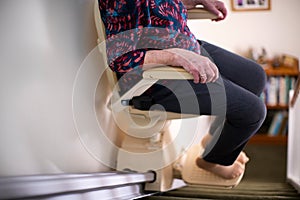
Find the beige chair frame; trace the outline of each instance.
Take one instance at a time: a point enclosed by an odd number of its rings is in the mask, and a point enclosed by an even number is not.
[[[180,67],[158,66],[144,71],[142,75],[143,77],[141,81],[140,81],[127,92],[120,97],[115,97],[116,101],[109,105],[114,112],[118,113],[129,113],[130,117],[134,119],[135,122],[147,124],[155,119],[157,124],[157,128],[148,128],[147,126],[133,127],[127,127],[127,132],[143,133],[143,138],[137,138],[130,136],[123,137],[121,148],[124,149],[118,153],[117,164],[117,170],[125,170],[125,169],[142,172],[153,170],[150,166],[141,166],[141,163],[137,163],[133,160],[128,159],[126,151],[140,152],[144,152],[144,153],[153,151],[153,148],[162,148],[171,140],[172,136],[168,129],[168,120],[185,118],[198,117],[199,115],[184,114],[168,112],[155,111],[151,111],[151,118],[148,111],[137,110],[130,106],[124,106],[121,101],[130,99],[134,96],[139,96],[160,79],[192,80],[193,76]],[[172,187],[173,175],[173,169],[172,164],[160,169],[154,170],[156,173],[156,179],[154,182],[146,184],[146,190],[159,191],[164,191],[168,190]],[[96,0],[94,9],[95,20],[98,36],[98,41],[99,51],[103,58],[106,59],[106,51],[103,47],[103,42],[105,42],[105,30],[100,15],[98,1]],[[193,19],[214,19],[216,16],[201,8],[197,8],[195,9],[189,10],[189,17]],[[116,75],[110,70],[106,70],[106,75],[109,80],[108,84],[115,85],[117,84]],[[127,116],[119,114],[119,117],[123,118]],[[149,144],[147,147],[143,144]],[[148,130],[143,129],[147,127]],[[118,95],[117,92],[114,96]]]

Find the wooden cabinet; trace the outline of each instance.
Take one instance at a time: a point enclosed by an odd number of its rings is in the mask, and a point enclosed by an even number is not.
[[[289,104],[290,101],[288,91],[294,87],[296,81],[299,76],[298,62],[293,66],[284,66],[282,65],[275,68],[269,63],[264,65],[263,68],[264,68],[268,78],[268,81],[262,98],[265,102],[267,107],[268,113],[265,121],[261,128],[258,132],[250,141],[250,143],[275,144],[281,144],[285,145],[287,142],[287,137],[288,133],[287,131]]]

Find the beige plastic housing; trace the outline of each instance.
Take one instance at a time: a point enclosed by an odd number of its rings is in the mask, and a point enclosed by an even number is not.
[[[114,113],[115,119],[125,133],[130,133],[122,135],[122,139],[117,158],[117,170],[127,170],[141,172],[154,171],[156,174],[156,181],[146,184],[145,189],[153,191],[165,191],[171,188],[173,180],[173,163],[169,163],[169,154],[162,150],[167,146],[172,145],[172,137],[173,137],[168,128],[169,124],[169,120],[194,117],[198,117],[198,115],[185,115],[177,113],[154,111],[143,111],[135,109],[130,106],[126,106],[122,105],[122,100],[130,99],[134,96],[138,96],[148,89],[152,85],[161,79],[174,79],[191,80],[193,79],[192,75],[187,72],[181,67],[158,66],[143,72],[143,79],[139,82],[126,93],[120,97],[117,92],[111,95],[114,100],[110,102],[111,104],[107,105]],[[95,21],[99,37],[98,42],[99,51],[103,58],[106,59],[106,52],[104,44],[105,38],[105,33],[99,12],[98,1],[95,0],[95,8],[94,12],[95,16]],[[193,18],[207,18],[212,19],[214,16],[203,9],[193,9],[191,11]],[[143,160],[142,154],[150,154],[156,151],[156,157],[160,158],[160,162],[168,164],[161,168],[157,168],[157,163],[145,156]],[[114,74],[111,70],[106,70],[107,83],[116,87],[117,81]],[[132,156],[134,154],[138,155],[136,157]]]

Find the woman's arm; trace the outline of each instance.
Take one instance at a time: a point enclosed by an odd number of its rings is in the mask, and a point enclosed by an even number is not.
[[[213,82],[217,80],[219,76],[219,71],[215,64],[208,58],[188,50],[177,48],[170,48],[172,49],[158,50],[153,50],[147,51],[145,56],[144,63],[144,69],[150,68],[154,64],[162,64],[172,66],[182,66],[185,70],[193,75],[195,84],[200,82],[203,83]]]

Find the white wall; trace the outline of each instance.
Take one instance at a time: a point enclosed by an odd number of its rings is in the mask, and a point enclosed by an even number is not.
[[[300,127],[299,122],[300,114],[299,109],[300,111],[300,100],[299,95],[293,107],[290,108],[289,115],[289,126],[288,149],[287,170],[287,178],[297,189],[300,193],[300,149],[299,145],[300,137]],[[294,92],[291,92],[291,98],[293,93]]]
[[[0,176],[46,173],[71,172],[88,172],[108,169],[94,158],[83,146],[78,136],[73,118],[72,101],[73,88],[76,75],[84,59],[97,44],[93,13],[94,0],[28,0],[22,4],[19,0],[0,0],[0,7],[0,94]],[[106,156],[110,156],[110,152],[105,152]]]
[[[300,17],[300,11],[299,13],[300,4],[300,0],[271,0],[271,11],[243,12],[235,12],[231,11],[230,0],[223,0],[226,4],[229,12],[226,20],[219,22],[213,22],[206,20],[190,20],[188,24],[193,33],[194,32],[198,39],[202,39],[218,45],[227,49],[238,53],[242,53],[248,50],[249,47],[258,48],[265,47],[270,57],[278,54],[285,53],[293,55],[299,58],[300,56],[300,25],[299,21]]]

